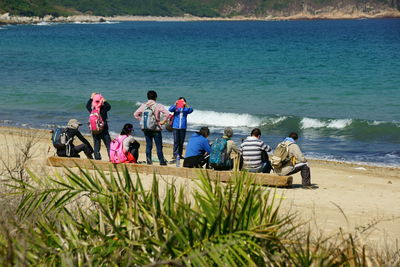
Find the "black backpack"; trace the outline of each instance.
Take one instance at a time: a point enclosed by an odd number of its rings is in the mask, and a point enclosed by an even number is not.
[[[67,132],[67,128],[63,127],[59,128],[57,128],[53,130],[52,139],[53,146],[57,149],[66,149],[72,140],[73,139],[69,137]]]

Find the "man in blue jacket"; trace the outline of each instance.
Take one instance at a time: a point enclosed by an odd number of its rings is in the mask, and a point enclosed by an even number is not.
[[[183,159],[182,153],[183,151],[183,147],[185,139],[187,126],[187,115],[193,112],[193,108],[188,106],[184,97],[180,97],[169,109],[169,112],[173,112],[173,125],[172,123],[174,141],[173,152],[173,156],[174,160],[170,163],[175,163],[175,160]]]
[[[194,168],[201,168],[208,163],[209,154],[211,153],[211,148],[209,142],[207,138],[210,134],[208,127],[202,127],[199,132],[194,133],[190,138],[187,145],[186,149],[186,153],[183,165],[183,167]]]

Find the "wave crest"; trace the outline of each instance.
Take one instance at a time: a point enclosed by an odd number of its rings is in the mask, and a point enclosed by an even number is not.
[[[322,120],[310,118],[305,117],[307,118],[303,118],[300,122],[300,125],[302,129],[318,128],[320,128],[343,129],[350,125],[353,122],[352,119],[333,119],[324,121]]]

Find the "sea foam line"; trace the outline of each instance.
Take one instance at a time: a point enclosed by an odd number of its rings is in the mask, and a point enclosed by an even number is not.
[[[322,121],[318,119],[309,118],[305,117],[300,121],[300,125],[302,129],[319,128],[327,128],[338,129],[342,129],[348,126],[353,122],[352,119],[335,119],[324,121]]]

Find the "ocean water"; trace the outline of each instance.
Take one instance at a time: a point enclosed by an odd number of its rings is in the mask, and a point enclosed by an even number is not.
[[[210,140],[220,135],[227,126],[234,128],[234,138],[238,143],[255,127],[261,128],[263,140],[273,147],[292,130],[300,134],[299,143],[307,157],[395,166],[400,166],[400,19],[378,19],[374,20],[341,20],[254,22],[146,22],[53,24],[6,26],[0,27],[0,125],[39,128],[49,128],[65,124],[72,117],[86,122],[89,117],[84,105],[92,92],[101,92],[112,106],[109,123],[112,131],[117,133],[125,122],[134,122],[136,130],[134,135],[143,136],[131,113],[146,99],[147,90],[152,89],[158,92],[160,103],[169,106],[180,96],[185,96],[188,102],[196,111],[189,116],[189,131],[194,131],[204,125],[209,126],[212,133]],[[171,134],[164,132],[165,142],[172,142]],[[83,125],[83,132],[89,130]]]

